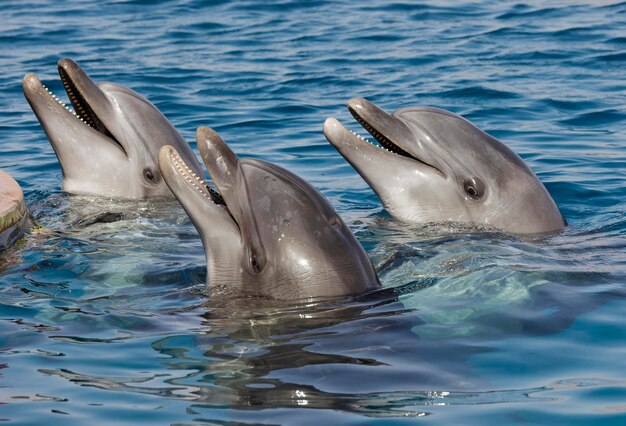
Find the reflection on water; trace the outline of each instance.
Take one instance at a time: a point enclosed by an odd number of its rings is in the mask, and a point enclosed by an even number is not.
[[[545,389],[532,389],[498,392],[444,391],[435,389],[468,388],[467,378],[453,372],[459,358],[448,364],[450,371],[437,370],[436,366],[428,367],[429,361],[437,362],[435,354],[421,350],[421,340],[409,330],[420,322],[397,299],[394,291],[383,291],[354,301],[285,307],[268,307],[266,300],[209,300],[201,325],[202,331],[189,335],[170,335],[154,341],[151,345],[166,371],[144,377],[115,377],[84,374],[66,369],[41,369],[42,374],[59,376],[77,385],[119,392],[130,392],[191,401],[189,408],[195,412],[215,408],[242,410],[289,408],[329,409],[357,413],[377,417],[425,415],[424,407],[433,405],[464,404],[515,401]],[[404,372],[405,391],[362,392],[370,386],[363,382],[371,381],[375,383],[393,382],[395,387],[400,387],[398,377],[386,370],[400,360],[414,367]],[[406,351],[406,347],[414,347],[415,351]],[[299,378],[294,383],[294,372]],[[348,340],[345,335],[356,336]],[[351,384],[341,383],[351,379]]]
[[[615,386],[617,382],[590,380],[557,381],[539,387],[518,389],[490,389],[464,367],[460,372],[458,365],[465,365],[470,354],[488,348],[469,347],[439,339],[435,342],[426,341],[409,332],[418,320],[397,299],[394,292],[384,292],[349,302],[283,308],[267,306],[265,300],[213,300],[209,302],[198,330],[194,334],[170,335],[154,340],[151,344],[162,370],[131,377],[87,374],[63,368],[38,370],[45,375],[60,377],[78,386],[185,401],[189,415],[211,415],[215,409],[241,410],[305,409],[326,409],[375,417],[411,417],[431,414],[435,406],[557,401],[554,391],[578,388]],[[399,369],[403,364],[410,367],[399,378],[390,368]],[[405,390],[371,390],[386,384]],[[442,363],[441,357],[452,358]]]

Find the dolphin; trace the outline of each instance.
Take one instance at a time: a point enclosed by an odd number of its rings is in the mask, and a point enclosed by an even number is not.
[[[18,183],[6,172],[0,170],[0,249],[4,249],[10,246],[29,228],[34,224],[32,217],[23,199],[23,193]]]
[[[267,162],[255,159],[239,159],[215,131],[201,126],[197,131],[197,144],[204,162],[217,190],[212,189],[188,166],[174,147],[164,146],[159,152],[159,163],[163,177],[188,214],[200,235],[206,256],[208,280],[211,288],[227,294],[231,292],[276,300],[309,300],[359,294],[379,287],[379,282],[371,262],[354,235],[325,198],[309,184],[289,171]]]
[[[127,198],[146,198],[158,196],[173,196],[160,175],[158,164],[158,152],[162,145],[173,145],[191,168],[199,174],[201,168],[189,145],[158,109],[145,98],[128,88],[114,83],[94,83],[85,72],[73,60],[65,58],[58,61],[58,72],[71,103],[73,111],[48,90],[34,74],[27,74],[23,80],[23,91],[26,98],[47,136],[61,165],[63,176],[63,191],[77,194]]]
[[[440,109],[429,107],[406,107],[389,114],[364,98],[353,98],[348,103],[348,109],[353,116],[375,139],[380,145],[376,145],[348,130],[335,118],[328,118],[324,124],[324,133],[327,139],[356,170],[372,188],[388,211],[397,218],[410,223],[453,222],[465,225],[499,229],[507,233],[520,234],[551,233],[562,229],[566,223],[556,204],[542,183],[518,155],[502,143],[459,115]]]

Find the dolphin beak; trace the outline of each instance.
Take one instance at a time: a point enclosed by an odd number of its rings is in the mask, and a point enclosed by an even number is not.
[[[189,168],[175,148],[169,145],[164,145],[159,151],[159,167],[168,184],[175,189],[174,194],[189,190],[191,192],[197,193],[206,199],[211,200],[211,195],[202,179],[190,168]],[[191,191],[192,187],[196,191]]]
[[[44,89],[35,73],[29,73],[24,76],[23,81],[23,91],[28,101],[32,97],[36,95],[39,90]]]
[[[234,206],[238,204],[235,196],[237,185],[241,180],[241,169],[239,165],[239,160],[235,153],[231,150],[221,137],[212,129],[204,126],[203,126],[197,129],[196,136],[197,145],[203,161],[212,180],[229,207]]]
[[[183,207],[200,233],[203,239],[215,231],[215,227],[227,229],[238,235],[238,229],[226,206],[215,191],[209,188],[202,178],[195,173],[184,161],[176,149],[171,146],[167,145],[161,148],[159,152],[159,167],[166,183]]]
[[[428,147],[420,142],[418,135],[402,120],[394,115],[389,114],[371,102],[363,98],[353,98],[347,104],[349,111],[353,116],[376,140],[384,149],[391,153],[396,154],[398,158],[408,158],[431,168],[445,178],[444,166],[432,148],[432,143]]]
[[[52,95],[46,87],[40,81],[36,74],[32,73],[27,73],[23,79],[23,92],[26,99],[40,122],[44,124],[46,118],[50,118],[50,121],[57,120],[62,120],[68,124],[73,122],[76,115],[69,111],[60,100]]]
[[[339,152],[349,162],[356,168],[364,167],[366,163],[374,161],[381,156],[396,160],[397,156],[389,151],[373,144],[349,130],[334,118],[328,118],[324,123],[323,130],[324,134],[327,139]]]

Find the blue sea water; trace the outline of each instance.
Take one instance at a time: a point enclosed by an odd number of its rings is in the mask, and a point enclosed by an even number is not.
[[[13,424],[272,424],[626,424],[626,79],[626,3],[617,1],[336,1],[80,1],[52,2],[27,0],[0,2],[0,145],[0,168],[11,173],[23,187],[26,201],[43,228],[0,255],[0,419]],[[111,81],[128,86],[150,99],[195,147],[194,134],[198,125],[213,126],[239,155],[270,160],[303,176],[329,198],[370,254],[386,289],[395,289],[399,297],[384,291],[370,298],[302,306],[254,307],[242,300],[222,300],[206,297],[204,256],[198,235],[176,202],[101,200],[62,194],[60,168],[48,141],[21,93],[22,75],[34,71],[58,96],[64,93],[56,73],[56,61],[64,56],[74,58],[97,81]],[[354,126],[344,103],[354,96],[364,96],[390,111],[404,106],[430,105],[458,112],[503,141],[523,157],[546,185],[570,224],[562,233],[540,238],[526,238],[436,225],[409,227],[385,215],[372,191],[323,138],[321,123],[330,115]],[[106,211],[118,219],[106,224],[94,219]]]

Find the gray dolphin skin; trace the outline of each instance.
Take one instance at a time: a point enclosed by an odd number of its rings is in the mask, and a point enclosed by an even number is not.
[[[519,156],[502,143],[460,116],[444,110],[430,107],[411,107],[399,109],[391,115],[362,97],[348,101],[348,109],[354,117],[375,139],[380,145],[376,145],[348,130],[337,119],[329,118],[324,124],[324,133],[327,139],[367,182],[381,200],[384,207],[394,216],[404,221],[418,224],[445,222],[492,228],[515,234],[550,233],[561,229],[567,224],[557,206],[544,186]]]
[[[22,189],[16,181],[6,172],[0,170],[0,250],[10,246],[29,228],[34,224],[32,217],[24,201]]]
[[[213,190],[187,165],[174,148],[167,146],[161,148],[159,159],[162,175],[199,232],[205,251],[209,286],[214,287],[221,286],[243,294],[279,300],[307,300],[359,294],[379,287],[379,281],[372,265],[364,250],[346,225],[323,196],[305,181],[288,171],[270,163],[254,159],[239,159],[213,129],[201,126],[197,131],[197,143],[203,160],[218,191]]]
[[[158,166],[158,151],[164,145],[174,146],[190,167],[199,173],[202,169],[188,144],[157,108],[146,99],[130,89],[113,83],[94,83],[89,77],[73,60],[65,58],[58,62],[58,71],[74,111],[70,109],[46,88],[34,74],[27,74],[23,80],[23,93],[45,132],[61,165],[63,176],[63,190],[75,194],[130,198],[143,198],[172,195],[162,178]]]

